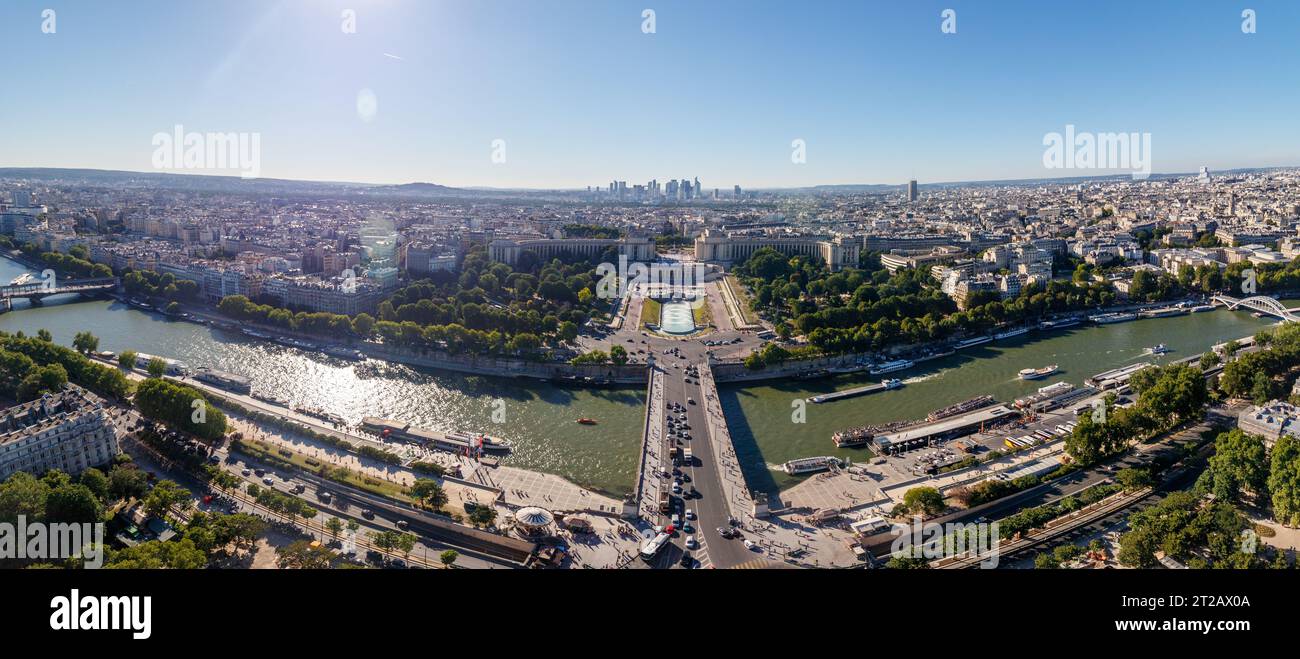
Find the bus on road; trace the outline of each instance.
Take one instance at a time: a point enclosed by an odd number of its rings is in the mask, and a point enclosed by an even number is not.
[[[667,546],[670,536],[667,532],[660,532],[653,538],[648,540],[642,545],[641,552],[641,558],[647,562],[651,561]]]

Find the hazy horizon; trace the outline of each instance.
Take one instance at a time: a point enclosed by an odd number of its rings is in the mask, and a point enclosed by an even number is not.
[[[262,177],[255,180],[310,184],[381,187],[397,187],[411,185],[431,185],[465,191],[579,192],[584,191],[586,186],[527,187],[478,185],[448,186],[435,181],[368,182],[324,179],[305,179],[274,177]],[[90,167],[39,167],[0,165],[0,175],[9,170],[73,171],[90,171],[108,174],[141,175],[167,175],[222,178],[240,178],[235,174],[194,171],[119,170]],[[1013,184],[1059,181],[1063,182],[1084,179],[1113,179],[1124,176],[1124,172],[1112,174],[1082,174],[1012,179],[989,179],[954,181],[917,181],[918,187],[937,186],[958,186],[984,184]],[[815,183],[797,186],[771,186],[741,187],[747,191],[783,191],[820,188],[847,187],[894,187],[905,189],[908,182],[896,183],[864,182],[864,181],[844,183]],[[1300,169],[1300,165],[1263,165],[1265,166],[1222,169],[1209,168],[1211,175],[1239,171],[1260,171]],[[1199,173],[1199,167],[1197,171],[1175,172],[1153,172],[1150,178],[1164,178],[1193,175]]]

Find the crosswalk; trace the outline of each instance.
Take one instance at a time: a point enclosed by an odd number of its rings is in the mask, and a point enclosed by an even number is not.
[[[713,567],[712,561],[708,554],[708,543],[702,530],[697,536],[697,541],[699,544],[699,548],[695,553],[695,557],[698,562],[697,567],[701,569],[709,569]]]

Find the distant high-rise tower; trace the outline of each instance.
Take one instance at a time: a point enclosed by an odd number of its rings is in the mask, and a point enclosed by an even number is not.
[[[1208,170],[1208,167],[1202,167],[1198,177],[1198,181],[1203,184],[1211,182],[1211,176]]]
[[[916,180],[910,180],[907,187],[907,195],[908,201],[916,201],[918,197],[917,182]]]

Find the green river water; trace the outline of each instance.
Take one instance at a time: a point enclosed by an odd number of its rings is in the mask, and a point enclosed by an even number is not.
[[[40,308],[17,302],[14,311],[0,315],[0,330],[33,333],[42,327],[51,331],[56,341],[69,346],[75,333],[87,329],[100,338],[100,350],[136,350],[250,376],[256,390],[338,414],[354,423],[366,415],[396,418],[427,428],[477,430],[508,438],[515,446],[506,463],[562,475],[581,484],[616,494],[631,492],[635,478],[645,397],[643,388],[594,389],[562,388],[539,382],[462,375],[370,361],[354,363],[258,341],[236,334],[139,311],[113,301],[79,301],[52,297]],[[806,424],[791,423],[792,401],[881,379],[865,375],[742,386],[724,385],[720,393],[737,450],[751,483],[771,492],[797,481],[778,470],[789,459],[819,455],[866,456],[864,450],[836,449],[829,438],[834,431],[848,426],[924,417],[929,411],[985,393],[1007,402],[1059,379],[1078,384],[1095,373],[1152,357],[1143,354],[1144,348],[1163,342],[1174,350],[1157,361],[1169,361],[1203,351],[1212,344],[1252,334],[1274,321],[1223,310],[1211,312],[1030,335],[981,346],[887,376],[904,379],[905,388],[819,405],[808,403]],[[1061,373],[1041,381],[1019,381],[1018,369],[1060,363]],[[0,258],[0,282],[7,282],[27,269]],[[505,414],[504,423],[494,424],[492,412],[499,405]],[[598,426],[576,425],[578,417],[596,418]]]

